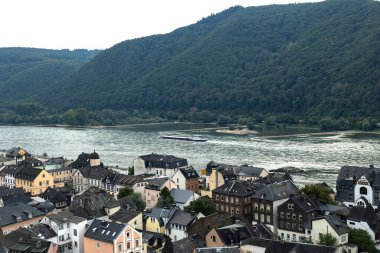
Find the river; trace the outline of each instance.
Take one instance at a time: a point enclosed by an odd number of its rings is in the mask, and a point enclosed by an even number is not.
[[[50,157],[57,156],[63,156],[69,159],[74,159],[82,152],[98,152],[102,161],[106,165],[126,168],[132,165],[134,159],[140,155],[152,153],[169,154],[185,158],[197,169],[203,168],[212,160],[223,163],[232,164],[247,164],[268,169],[275,169],[286,166],[293,166],[304,170],[304,173],[292,175],[294,180],[299,185],[324,181],[334,187],[337,174],[342,165],[368,166],[371,164],[380,167],[380,135],[364,133],[345,133],[314,135],[308,134],[282,135],[236,135],[217,133],[213,130],[194,130],[203,126],[183,124],[161,124],[152,125],[114,128],[82,128],[43,127],[25,126],[0,126],[0,149],[8,149],[15,146],[19,146],[34,154],[42,155],[45,151]],[[201,135],[208,138],[208,142],[193,142],[163,139],[159,138],[160,133],[167,131],[178,132],[186,130],[186,135]]]

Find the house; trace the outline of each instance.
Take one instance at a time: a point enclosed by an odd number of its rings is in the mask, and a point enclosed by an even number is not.
[[[75,170],[69,167],[61,167],[63,168],[52,169],[46,170],[53,176],[54,182],[54,187],[62,187],[66,186],[67,183],[71,182],[73,175],[73,174]]]
[[[187,229],[189,235],[197,234],[203,238],[205,238],[207,234],[208,233],[214,228],[222,227],[233,224],[238,221],[238,218],[233,216],[230,214],[225,214],[217,212],[214,213],[200,218],[190,225]]]
[[[29,153],[25,150],[19,147],[14,147],[7,151],[6,156],[6,157],[10,158],[15,159],[17,165],[18,162],[32,157],[30,153]]]
[[[82,152],[75,161],[70,164],[71,168],[76,169],[87,167],[96,167],[98,166],[103,167],[103,165],[101,162],[99,154],[95,152],[95,149],[93,153],[89,154]]]
[[[164,234],[149,232],[148,232],[144,230],[142,231],[143,241],[143,243],[145,252],[162,252],[163,248],[164,244],[165,246],[166,240],[170,237],[165,236]]]
[[[5,167],[2,171],[5,175],[5,186],[8,188],[15,188],[16,186],[15,177],[18,173],[23,167],[22,166],[12,165],[8,165],[10,166],[5,166]]]
[[[128,210],[120,208],[118,211],[108,217],[111,221],[123,224],[128,224],[134,228],[135,229],[143,230],[143,216],[142,212],[132,210]]]
[[[257,180],[257,179],[266,177],[270,174],[268,172],[265,168],[255,167],[246,165],[243,165],[239,166],[233,167],[233,173],[237,176],[237,180]]]
[[[206,247],[220,247],[240,245],[241,241],[251,237],[254,235],[253,229],[249,225],[242,223],[239,223],[219,228],[213,228],[206,236]]]
[[[166,208],[156,208],[148,209],[144,212],[145,230],[149,232],[151,232],[165,234],[166,225],[171,218],[175,212],[180,210],[179,207],[174,206],[176,207]]]
[[[43,169],[44,164],[43,163],[42,161],[35,158],[26,158],[26,159],[19,161],[17,164],[21,166],[28,167],[34,167]]]
[[[53,187],[54,185],[54,180],[52,176],[46,171],[45,170],[31,167],[22,167],[15,176],[16,187],[23,187],[26,192],[30,192],[32,196],[35,196],[41,194],[49,187]]]
[[[159,197],[160,193],[160,191],[166,187],[169,191],[170,190],[174,188],[177,188],[175,183],[170,179],[166,177],[156,177],[158,178],[154,178],[146,179],[147,183],[145,187],[144,197],[146,202],[146,206],[149,208],[154,207],[157,205],[157,201]]]
[[[145,187],[148,184],[145,179],[150,177],[152,175],[136,175],[138,176],[124,174],[114,171],[109,171],[107,175],[102,181],[102,188],[106,190],[108,192],[116,196],[119,192],[122,189],[126,187],[133,189],[133,191],[139,193],[143,196]]]
[[[166,225],[166,232],[165,230],[166,235],[170,237],[172,241],[175,241],[183,239],[189,236],[187,229],[193,223],[200,217],[205,217],[201,213],[197,214],[194,212],[189,213],[180,210],[176,210],[170,218]]]
[[[177,169],[182,168],[188,166],[187,159],[181,158],[176,157],[172,155],[163,155],[152,153],[152,154],[140,156],[133,161],[134,171],[135,175],[144,174],[154,174],[157,176],[166,176],[172,178]]]
[[[240,253],[249,253],[253,252],[262,253],[304,253],[308,252],[317,253],[336,253],[341,252],[334,247],[302,243],[288,242],[286,241],[272,240],[253,237],[242,241],[240,248]],[[349,251],[352,253],[357,253],[357,247],[356,251]]]
[[[0,169],[0,187],[2,187],[6,185],[6,180],[5,176],[6,176],[4,172],[2,171],[1,170],[1,166]]]
[[[184,190],[188,190],[198,193],[196,194],[200,194],[199,183],[199,176],[196,170],[191,166],[187,167],[178,169],[174,174],[172,180],[177,184],[177,188],[180,189]]]
[[[130,225],[111,222],[95,219],[91,225],[85,233],[84,238],[84,253],[94,253],[99,252],[103,253],[126,252],[132,252],[139,253],[143,252],[142,233],[131,227]]]
[[[30,225],[34,223],[38,223],[44,216],[46,214],[39,210],[25,203],[13,203],[15,204],[10,204],[0,208],[0,224],[1,234],[5,235],[11,232],[16,230],[20,227]]]
[[[348,228],[346,224],[342,222],[338,216],[334,215],[329,215],[327,216],[320,216],[312,218],[305,224],[306,234],[305,233],[306,239],[314,244],[319,244],[321,234],[327,234],[327,233],[337,239],[335,245],[342,245],[348,243]]]
[[[375,167],[371,165],[370,167],[346,166],[341,167],[336,183],[336,188],[337,192],[336,199],[346,205],[350,207],[356,205],[358,200],[362,197],[365,197],[371,205],[375,208],[377,208],[379,203],[380,197],[380,169]],[[362,200],[357,203],[363,206],[366,205]]]
[[[10,251],[6,252],[29,253],[53,253],[57,252],[57,248],[55,244],[47,240],[45,240],[35,235],[35,233],[27,228],[21,227],[16,230],[4,236],[4,242],[5,248]]]
[[[371,204],[364,198],[361,199],[365,204],[365,206],[358,205],[350,208],[350,213],[347,219],[347,227],[355,229],[360,229],[364,230],[368,232],[373,242],[378,241],[380,236],[380,221],[376,212]]]
[[[197,248],[202,248],[206,247],[206,243],[203,237],[202,237],[197,234],[192,234],[192,235],[186,238],[173,242],[173,252],[190,253],[195,253]]]
[[[57,235],[56,239],[51,241],[56,244],[59,252],[66,252],[79,253],[83,252],[84,248],[84,244],[83,237],[86,230],[87,220],[84,218],[76,216],[68,211],[61,211],[56,213],[50,214],[43,218],[40,223],[44,224],[49,225],[52,229]]]
[[[59,209],[65,208],[71,205],[71,195],[67,192],[59,190],[63,188],[50,188],[49,186],[41,196],[43,199],[48,200],[52,203],[53,203],[56,208]]]
[[[317,216],[317,206],[305,195],[298,195],[294,196],[291,196],[287,201],[282,204],[278,206],[278,228],[277,232],[282,240],[301,242],[305,242],[305,228],[304,224],[310,219]]]
[[[62,157],[53,157],[55,158],[51,158],[45,161],[44,164],[45,170],[49,170],[48,171],[52,170],[56,170],[61,169],[67,167],[73,162],[72,160],[68,160]]]
[[[120,209],[120,205],[117,200],[108,195],[106,191],[100,189],[95,187],[91,187],[86,191],[79,195],[74,196],[72,200],[71,206],[69,209],[74,215],[85,218],[91,220],[91,219],[103,217],[114,214],[116,212]]]
[[[0,207],[4,206],[7,202],[10,199],[14,197],[22,197],[26,194],[25,193],[24,189],[20,187],[18,188],[14,188],[0,187]]]
[[[292,196],[298,195],[299,190],[295,184],[290,180],[266,185],[265,186],[255,191],[251,198],[252,204],[252,224],[263,223],[267,225],[275,234],[277,234],[278,220],[278,207],[285,202]]]
[[[76,193],[82,192],[87,190],[91,187],[95,187],[102,188],[104,179],[108,174],[109,173],[108,169],[103,167],[104,166],[93,166],[91,167],[81,167],[76,170],[73,174],[73,185]]]
[[[198,194],[192,191],[179,189],[173,188],[171,191],[170,189],[170,193],[174,200],[174,203],[183,210],[186,206],[190,205],[191,202],[194,201],[200,197]]]
[[[220,212],[230,214],[240,218],[241,219],[246,219],[251,220],[252,212],[251,198],[255,193],[255,191],[263,185],[254,183],[256,182],[246,181],[229,181],[224,184],[216,188],[212,192],[212,199],[216,206],[216,209]]]

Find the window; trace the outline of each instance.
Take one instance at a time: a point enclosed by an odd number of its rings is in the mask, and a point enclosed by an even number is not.
[[[284,233],[281,233],[281,238],[284,239]]]
[[[296,218],[296,214],[292,214],[292,219],[295,220]]]
[[[97,243],[96,246],[99,250],[100,247],[100,243]]]
[[[268,203],[266,206],[266,211],[269,212],[271,211],[270,205]]]
[[[290,219],[290,213],[286,213],[286,218],[289,219]]]
[[[122,252],[122,244],[120,244],[122,243],[118,244],[118,252]]]
[[[77,248],[78,246],[78,242],[76,241],[74,241],[74,247]]]
[[[299,221],[302,221],[302,215],[299,215]]]
[[[216,242],[216,238],[213,234],[213,236],[211,236],[211,240],[214,242]]]
[[[282,221],[280,221],[280,226],[282,229],[285,225],[286,224]]]
[[[254,214],[255,220],[258,220],[258,213],[256,213]]]
[[[239,209],[237,209],[236,212],[236,214],[239,214]]]
[[[283,218],[284,218],[284,212],[280,212],[280,217]]]
[[[240,199],[236,198],[236,204],[239,204],[239,200]]]
[[[267,222],[268,223],[272,222],[271,221],[271,217],[272,216],[268,215],[266,216]]]
[[[295,230],[296,230],[296,224],[294,223],[292,223],[292,229]]]
[[[367,188],[365,187],[360,187],[360,194],[365,195],[367,195]]]
[[[258,210],[258,204],[256,202],[254,205],[254,210]]]
[[[127,237],[129,238],[130,237],[130,233],[128,231],[127,233]]]
[[[77,236],[77,229],[74,229],[73,232],[74,236]]]
[[[290,234],[287,234],[287,240],[290,240]]]
[[[350,225],[355,225],[355,222],[349,222]]]
[[[304,230],[303,229],[303,225],[301,224],[299,224],[298,229],[300,231]]]
[[[264,211],[264,204],[260,204],[260,211]]]
[[[296,234],[293,234],[293,241],[296,241]]]
[[[288,204],[288,209],[294,209],[294,205],[292,204]]]
[[[127,249],[130,249],[131,247],[131,246],[130,242],[127,242]]]
[[[217,194],[216,196],[216,200],[219,200],[219,196]]]
[[[290,223],[288,221],[286,224],[286,228],[289,229],[290,229]]]
[[[265,218],[264,214],[261,214],[260,217],[260,222],[265,222]]]
[[[139,240],[137,238],[135,241],[135,247],[139,247]]]

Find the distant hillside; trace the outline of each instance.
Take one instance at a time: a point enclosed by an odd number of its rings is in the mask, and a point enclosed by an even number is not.
[[[380,116],[380,2],[365,0],[328,0],[318,3],[279,5],[246,8],[235,7],[168,34],[152,36],[123,42],[101,53],[73,75],[47,90],[41,102],[63,110],[82,107],[94,110],[107,108],[145,111],[150,112],[188,112],[192,107],[217,113],[244,114],[257,113],[329,116],[336,118],[347,117]]]
[[[0,104],[5,104],[18,103],[23,100],[27,99],[40,93],[42,90],[67,77],[93,58],[100,51],[96,50],[91,51],[85,50],[53,50],[29,48],[0,48],[0,87],[1,95]]]

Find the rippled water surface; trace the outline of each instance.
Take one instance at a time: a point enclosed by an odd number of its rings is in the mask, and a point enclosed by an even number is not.
[[[334,187],[337,174],[341,166],[346,165],[368,166],[373,163],[376,167],[380,167],[380,134],[352,134],[314,135],[306,134],[282,136],[274,136],[252,135],[240,136],[217,133],[213,130],[188,130],[182,134],[191,135],[201,135],[207,137],[209,141],[201,143],[163,139],[159,138],[160,132],[169,131],[178,131],[198,126],[182,125],[151,125],[120,128],[84,129],[49,127],[9,126],[0,126],[0,149],[7,149],[14,146],[20,146],[34,154],[41,154],[45,152],[50,156],[63,156],[70,159],[74,159],[82,152],[91,152],[95,149],[100,155],[103,162],[107,165],[123,167],[131,166],[137,156],[151,153],[170,154],[185,158],[198,169],[203,168],[210,160],[231,164],[247,164],[271,169],[275,169],[286,166],[294,166],[306,171],[301,174],[293,175],[295,182],[301,184],[325,181]]]

